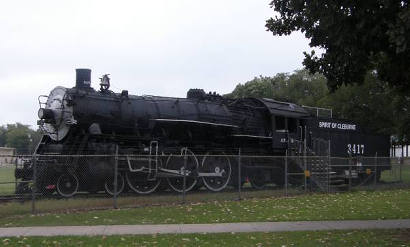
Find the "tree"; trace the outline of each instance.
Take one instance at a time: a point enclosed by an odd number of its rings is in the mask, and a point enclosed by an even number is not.
[[[360,124],[363,128],[369,132],[389,135],[393,134],[399,143],[405,143],[410,135],[410,101],[407,95],[399,94],[385,82],[378,79],[376,73],[367,73],[362,84],[343,85],[333,92],[329,92],[326,86],[327,82],[326,78],[322,75],[318,74],[309,74],[307,70],[298,70],[291,74],[283,73],[279,73],[272,77],[259,76],[243,84],[238,84],[229,97],[235,98],[254,97],[261,98],[265,97],[283,101],[292,102],[302,105],[321,107],[333,109],[333,114],[335,118],[342,118],[352,120]]]
[[[312,73],[318,72],[326,76],[329,88],[333,91],[345,84],[363,83],[368,71],[377,71],[378,78],[387,82],[392,87],[397,89],[404,94],[410,93],[410,10],[407,0],[362,0],[358,1],[346,0],[339,1],[303,0],[274,0],[269,4],[279,14],[266,22],[267,29],[275,35],[288,35],[294,31],[300,31],[304,33],[306,38],[310,39],[310,46],[321,49],[325,51],[318,57],[314,51],[305,54],[304,65]]]
[[[329,94],[318,102],[317,104],[324,107],[328,107],[333,109],[335,115],[340,118],[350,119],[356,121],[366,130],[370,132],[389,135],[393,134],[400,143],[406,142],[406,136],[410,136],[410,115],[408,111],[410,110],[410,105],[408,101],[406,103],[406,96],[399,94],[388,86],[386,82],[380,81],[374,73],[368,73],[365,78],[364,83],[360,85],[343,85],[334,92]]]
[[[0,127],[0,138],[3,132],[4,138],[4,142],[2,146],[6,146],[16,148],[17,153],[22,154],[28,154],[32,153],[40,140],[42,135],[40,131],[31,129],[29,125],[25,125],[20,123],[14,124],[8,124]],[[0,140],[1,142],[1,137]]]
[[[285,73],[279,73],[272,77],[263,77],[265,76],[255,77],[254,79],[243,84],[238,84],[232,93],[226,96],[234,98],[254,97],[259,98],[272,98],[278,100],[296,103],[302,105],[307,105],[311,106],[316,105],[316,103],[328,93],[325,77],[319,74],[309,74],[307,70],[298,70],[291,74]]]
[[[7,131],[6,136],[7,146],[10,147],[16,148],[16,151],[21,154],[24,154],[28,152],[28,147],[30,143],[30,139],[28,133],[28,127],[24,125],[18,123],[16,124],[8,124],[7,127]]]
[[[30,144],[28,149],[31,155],[35,150],[39,142],[40,142],[43,135],[43,134],[40,129],[34,130],[30,128],[29,130],[30,140]]]
[[[6,134],[7,130],[4,126],[0,126],[0,147],[4,147],[6,144]]]
[[[273,89],[274,79],[270,77],[269,77],[259,76],[261,77],[256,77],[252,80],[247,82],[244,84],[239,83],[235,88],[233,92],[229,94],[225,95],[226,96],[232,98],[243,98],[247,97],[266,98],[273,98]]]
[[[318,103],[318,105],[325,106],[333,109],[334,115],[339,118],[350,119],[356,121],[368,131],[384,134],[389,134],[393,133],[395,124],[394,120],[394,107],[391,100],[391,91],[386,84],[378,80],[373,74],[368,74],[365,79],[364,83],[361,85],[342,85],[339,89],[323,98]]]

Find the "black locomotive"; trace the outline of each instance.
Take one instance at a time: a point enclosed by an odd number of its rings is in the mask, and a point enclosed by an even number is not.
[[[389,137],[365,134],[358,125],[350,121],[314,116],[308,109],[295,104],[268,99],[249,98],[237,99],[230,99],[198,89],[189,90],[186,98],[176,98],[152,96],[132,96],[125,90],[120,93],[115,93],[110,90],[110,80],[107,74],[102,77],[99,92],[91,88],[91,69],[76,69],[76,86],[72,88],[55,87],[49,95],[39,97],[40,107],[38,114],[40,128],[44,131],[44,135],[35,152],[33,161],[16,171],[16,178],[29,181],[33,175],[33,164],[36,163],[35,179],[37,190],[43,193],[50,193],[55,191],[66,198],[80,191],[94,192],[104,189],[113,195],[113,179],[118,181],[117,193],[127,188],[141,194],[153,193],[162,184],[167,184],[171,189],[179,192],[183,191],[183,177],[185,173],[187,191],[203,186],[212,191],[219,191],[230,185],[238,185],[238,177],[237,160],[228,155],[236,155],[239,149],[244,154],[261,156],[308,155],[327,155],[343,157],[350,155],[373,156],[389,156]],[[266,159],[243,159],[242,180],[249,179],[254,187],[259,188],[270,182],[281,186],[284,182],[284,161],[273,162]],[[17,188],[20,193],[27,190],[27,183],[22,182]],[[114,162],[118,165],[118,178],[113,178]],[[305,169],[295,160],[291,169]],[[117,153],[118,160],[108,159],[104,155],[112,155]],[[94,155],[84,161],[81,155]]]

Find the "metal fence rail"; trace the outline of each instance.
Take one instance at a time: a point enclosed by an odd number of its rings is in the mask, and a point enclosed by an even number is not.
[[[252,197],[285,196],[314,192],[331,193],[355,190],[377,190],[401,187],[410,187],[410,165],[406,165],[403,158],[377,157],[352,157],[308,156],[278,156],[243,154],[240,149],[235,153],[219,155],[210,153],[197,155],[184,148],[181,152],[170,154],[141,155],[131,154],[119,154],[117,149],[115,155],[100,154],[96,155],[56,155],[8,156],[8,164],[0,164],[0,206],[15,201],[22,201],[29,205],[31,213],[42,212],[46,210],[41,202],[46,200],[61,201],[60,199],[76,200],[77,205],[81,205],[81,200],[105,200],[102,204],[107,207],[107,200],[112,200],[111,204],[113,208],[164,203],[182,203],[209,200],[239,200]]]

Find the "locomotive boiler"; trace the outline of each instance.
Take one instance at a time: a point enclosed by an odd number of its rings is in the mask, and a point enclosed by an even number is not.
[[[34,161],[23,168],[16,170],[16,179],[29,180],[33,175],[33,163],[37,168],[35,175],[36,187],[39,192],[46,193],[56,192],[62,196],[71,197],[79,191],[97,192],[103,189],[110,194],[114,193],[113,181],[117,181],[117,194],[128,189],[140,194],[152,193],[162,185],[166,185],[171,189],[178,192],[183,191],[185,175],[185,186],[187,191],[203,186],[212,191],[220,191],[232,184],[238,184],[236,160],[230,156],[240,149],[242,154],[283,156],[288,152],[299,154],[301,144],[312,152],[314,138],[331,142],[333,147],[327,151],[336,156],[346,156],[352,153],[352,147],[358,145],[357,154],[371,156],[377,152],[381,155],[388,155],[389,143],[384,136],[370,136],[362,132],[358,125],[346,120],[322,119],[313,116],[304,108],[295,104],[268,99],[247,98],[241,99],[229,99],[213,93],[206,93],[200,89],[189,89],[186,98],[176,98],[145,95],[139,96],[131,95],[125,90],[118,94],[110,90],[110,79],[107,74],[101,78],[100,89],[96,90],[91,87],[91,69],[76,69],[76,86],[72,88],[55,87],[48,96],[39,96],[38,124],[44,135],[34,154]],[[256,160],[246,159],[241,179],[247,178],[256,189],[262,187],[270,181],[278,185],[283,184],[283,166],[282,162],[270,163],[268,168],[262,159]],[[20,193],[28,189],[24,182],[17,187]],[[117,178],[113,177],[114,164],[118,165]],[[115,154],[119,157],[116,161],[105,156]],[[92,158],[82,159],[87,155]]]

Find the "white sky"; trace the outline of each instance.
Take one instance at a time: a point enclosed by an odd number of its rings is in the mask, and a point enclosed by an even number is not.
[[[92,85],[98,89],[98,79],[102,74],[109,73],[111,78],[112,90],[118,92],[125,88],[132,94],[140,95],[145,94],[184,97],[189,88],[202,88],[206,91],[216,91],[222,94],[231,92],[238,83],[243,83],[259,75],[269,76],[281,72],[291,72],[302,67],[303,51],[309,50],[308,42],[300,32],[287,37],[275,37],[264,27],[266,19],[274,14],[268,4],[271,0],[162,0],[148,1],[136,0],[130,1],[122,0],[112,1],[94,0],[47,1],[39,0],[15,1],[3,1],[0,8],[0,124],[19,122],[35,126],[38,108],[37,97],[41,94],[46,94],[57,85],[72,87],[75,83],[75,68],[92,68]]]

